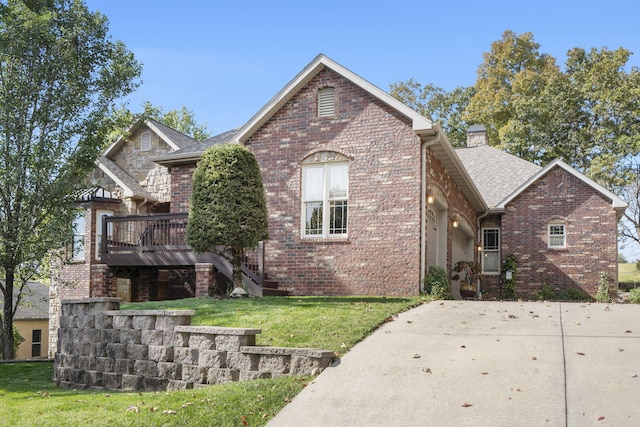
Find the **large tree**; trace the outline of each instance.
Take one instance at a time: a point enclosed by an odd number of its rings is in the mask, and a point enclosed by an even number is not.
[[[142,113],[135,113],[128,109],[126,105],[122,105],[115,109],[112,114],[116,124],[110,137],[110,140],[114,140],[125,133],[130,126],[139,119],[153,119],[166,125],[198,141],[202,141],[211,137],[213,135],[207,130],[206,123],[200,123],[196,121],[194,112],[183,106],[179,109],[174,109],[164,112],[163,107],[154,106],[150,101],[145,101],[142,106]]]
[[[268,228],[266,204],[259,167],[254,155],[246,148],[237,144],[214,145],[205,151],[194,173],[192,184],[192,193],[186,235],[187,242],[197,253],[212,252],[229,258],[233,266],[233,288],[243,287],[241,269],[244,256],[246,250],[256,247],[258,243],[268,237]]]
[[[5,278],[0,284],[4,299],[2,319],[3,358],[10,359],[13,346],[12,322],[24,284],[37,271],[39,263],[51,249],[61,247],[68,243],[75,210],[74,203],[87,173],[95,167],[95,161],[112,124],[109,113],[117,99],[133,91],[138,83],[140,68],[133,55],[121,42],[113,41],[108,34],[108,21],[101,13],[89,11],[81,0],[8,0],[0,2],[0,170],[0,274]]]

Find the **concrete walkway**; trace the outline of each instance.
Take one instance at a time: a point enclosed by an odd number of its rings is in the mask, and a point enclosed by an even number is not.
[[[269,423],[270,427],[293,426],[640,426],[640,305],[616,304],[485,302],[440,301],[427,304],[401,314],[348,352],[335,366],[327,369],[309,385]]]

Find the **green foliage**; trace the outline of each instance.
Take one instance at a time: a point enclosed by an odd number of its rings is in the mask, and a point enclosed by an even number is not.
[[[618,256],[618,263],[628,263],[628,261],[624,255],[625,254],[619,253]]]
[[[11,357],[11,359],[15,358],[19,345],[25,340],[24,338],[17,327],[14,325],[12,326],[13,334],[13,351]],[[3,347],[4,345],[2,340],[0,340],[0,355],[4,354]],[[2,316],[1,315],[0,318],[0,322],[2,318]]]
[[[51,0],[36,2],[8,1],[0,6],[0,144],[0,272],[6,279],[0,286],[5,302],[2,330],[5,357],[10,356],[13,338],[11,331],[14,281],[19,270],[26,272],[43,259],[49,250],[64,246],[69,239],[76,197],[83,188],[84,179],[95,166],[95,160],[112,125],[109,113],[116,99],[128,94],[137,87],[141,67],[121,42],[112,41],[108,33],[107,18],[97,12],[90,12],[82,1]]]
[[[557,292],[555,288],[551,285],[547,284],[543,284],[542,288],[538,291],[534,291],[534,297],[538,300],[544,301],[557,300]]]
[[[629,299],[630,303],[639,304],[640,304],[640,288],[633,288],[635,289],[631,289],[629,293]]]
[[[187,242],[196,252],[219,252],[216,247],[221,246],[225,248],[225,255],[229,257],[234,267],[233,287],[242,287],[241,268],[245,250],[255,247],[262,240],[268,238],[268,228],[266,204],[260,170],[255,156],[246,148],[236,144],[225,144],[211,147],[205,151],[194,173],[192,184],[192,192],[186,236]]]
[[[503,262],[501,274],[502,278],[501,286],[500,299],[505,299],[512,300],[517,298],[516,287],[517,263],[516,258],[514,254],[509,254],[511,255],[506,256]],[[507,272],[511,271],[511,278],[507,278]]]
[[[564,292],[560,294],[557,299],[561,300],[574,301],[592,301],[593,298],[582,290],[582,289],[575,287],[577,288],[571,288]]]
[[[600,272],[600,276],[598,285],[598,289],[594,298],[597,302],[610,302],[611,300],[610,294],[609,279],[608,275],[605,271]]]
[[[174,109],[170,110],[165,113],[161,107],[155,106],[148,101],[142,104],[143,109],[142,113],[133,113],[124,105],[114,109],[111,114],[114,125],[112,131],[109,136],[108,140],[113,141],[126,134],[127,129],[140,119],[153,119],[182,133],[189,136],[198,141],[202,141],[211,137],[213,135],[206,129],[206,123],[201,124],[196,121],[194,112],[183,106],[180,110]]]
[[[423,291],[427,294],[433,295],[434,290],[437,293],[448,292],[449,289],[447,273],[442,267],[436,266],[429,266],[428,270],[428,274],[424,277],[423,282]]]

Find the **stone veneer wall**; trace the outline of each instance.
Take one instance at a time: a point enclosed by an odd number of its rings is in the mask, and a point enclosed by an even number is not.
[[[54,381],[56,385],[67,388],[103,390],[179,390],[229,382],[288,375],[311,375],[319,373],[331,363],[334,353],[326,350],[255,346],[255,337],[261,329],[189,326],[194,311],[139,310],[119,311],[120,298],[94,298],[63,301],[58,343],[54,364]]]

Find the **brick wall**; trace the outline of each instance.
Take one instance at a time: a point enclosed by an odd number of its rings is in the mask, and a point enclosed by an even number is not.
[[[616,289],[617,277],[617,225],[616,214],[609,201],[598,192],[560,167],[555,167],[510,203],[502,217],[502,257],[512,253],[516,255],[518,266],[516,285],[517,292],[522,295],[531,295],[545,284],[551,285],[560,291],[578,287],[593,296],[597,290],[600,272],[605,271],[611,280],[610,286]],[[565,221],[567,249],[548,249],[548,222],[555,219]]]
[[[261,168],[268,206],[270,239],[266,244],[266,271],[270,279],[279,280],[279,286],[298,294],[319,295],[371,294],[386,295],[418,294],[420,274],[420,141],[412,130],[411,122],[360,88],[330,70],[324,70],[317,75],[252,136],[247,145],[256,155]],[[336,151],[349,157],[349,239],[314,240],[301,238],[301,161],[314,150]],[[317,118],[317,90],[332,85],[336,90],[336,117]]]
[[[182,165],[172,166],[171,171],[171,212],[188,212],[192,187],[192,177],[196,167],[196,163]]]

